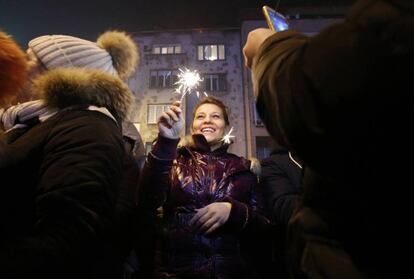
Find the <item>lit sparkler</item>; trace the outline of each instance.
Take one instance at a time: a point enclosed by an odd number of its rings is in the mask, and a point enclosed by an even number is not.
[[[182,102],[186,94],[190,95],[193,91],[195,89],[199,86],[199,82],[204,80],[200,77],[200,76],[198,72],[196,70],[192,71],[188,70],[190,69],[185,68],[185,70],[179,68],[180,73],[178,75],[178,80],[175,84],[179,85],[178,86],[175,91],[176,92],[180,94],[181,94],[180,102]],[[197,95],[198,98],[200,98],[200,93],[199,91],[195,91]],[[203,92],[204,96],[208,96],[206,92]]]
[[[234,138],[236,136],[232,135],[231,135],[233,131],[234,127],[231,127],[231,128],[227,134],[222,138],[222,142],[223,140],[226,144],[230,144],[231,142],[230,138]]]

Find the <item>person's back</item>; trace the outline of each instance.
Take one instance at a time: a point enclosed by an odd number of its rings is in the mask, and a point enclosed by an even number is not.
[[[406,229],[400,230],[406,221],[407,206],[404,186],[410,180],[408,165],[401,164],[412,149],[412,137],[407,129],[411,126],[410,113],[412,102],[407,90],[411,83],[411,76],[414,60],[414,41],[410,35],[414,33],[414,8],[409,13],[397,4],[392,7],[381,1],[360,1],[349,14],[350,24],[343,29],[351,35],[344,38],[344,48],[351,43],[349,52],[345,49],[330,54],[322,48],[318,51],[318,37],[308,51],[312,53],[320,53],[306,62],[317,64],[319,59],[333,59],[340,63],[344,57],[350,59],[336,69],[333,65],[329,75],[326,66],[312,67],[312,75],[326,110],[320,110],[321,125],[325,131],[321,141],[316,139],[320,134],[311,137],[320,144],[310,147],[304,142],[292,143],[304,157],[309,167],[305,170],[304,179],[305,190],[303,206],[313,209],[329,226],[329,231],[343,246],[364,276],[394,278],[403,272],[404,268],[399,268],[403,262],[402,257],[396,257],[411,237],[405,235]],[[321,34],[320,44],[328,44],[339,37],[337,28],[333,27]],[[295,221],[302,225],[301,212],[299,212]],[[403,4],[409,1],[388,1]],[[392,198],[392,193],[402,193]],[[397,151],[400,146],[403,151]]]
[[[288,223],[296,207],[299,205],[301,192],[300,183],[302,168],[300,161],[284,148],[277,146],[269,156],[261,161],[261,165],[260,186],[263,192],[267,213],[272,222],[272,229],[271,238],[268,244],[272,243],[272,256],[271,272],[282,278],[287,278],[286,245],[286,233]]]
[[[304,172],[304,198],[302,208],[295,214],[289,234],[296,272],[303,272],[308,276],[315,271],[313,261],[319,259],[326,272],[335,272],[331,266],[336,268],[336,275],[346,277],[351,273],[339,272],[354,265],[353,276],[396,278],[403,275],[405,266],[402,251],[410,239],[406,223],[409,218],[407,184],[410,179],[408,165],[401,162],[412,153],[412,137],[408,129],[412,124],[410,113],[412,103],[409,91],[414,60],[414,4],[409,0],[379,1],[360,0],[352,7],[345,22],[333,25],[311,39],[294,31],[280,32],[264,42],[253,68],[256,77],[255,84],[259,86],[258,109],[269,131],[275,138],[284,140],[304,161],[307,167]],[[334,257],[323,248],[337,247],[336,256],[342,259],[343,266],[330,262]],[[277,74],[277,78],[268,74]]]
[[[129,248],[121,245],[125,235],[120,192],[125,185],[125,152],[121,128],[122,119],[126,119],[133,97],[132,93],[120,77],[133,73],[137,60],[136,46],[132,39],[122,32],[111,31],[101,35],[96,44],[74,37],[62,35],[42,36],[29,42],[28,52],[32,66],[33,87],[21,97],[37,96],[38,100],[27,102],[7,108],[1,115],[1,125],[6,132],[3,139],[7,142],[8,159],[0,168],[1,178],[15,183],[4,189],[0,204],[2,220],[1,230],[0,278],[26,278],[30,277],[55,278],[121,278],[120,270],[125,252],[119,250]],[[81,59],[91,53],[95,54],[88,59]]]
[[[13,155],[0,170],[1,178],[12,183],[4,187],[0,205],[2,220],[1,232],[2,238],[2,248],[0,255],[2,267],[0,273],[2,278],[25,278],[34,275],[44,278],[91,278],[104,251],[103,246],[113,223],[113,210],[121,177],[123,152],[121,133],[113,119],[100,113],[81,109],[59,113],[45,122],[26,129],[22,128],[6,133],[8,148],[13,150]],[[90,129],[94,129],[94,133],[89,133]]]
[[[298,204],[300,199],[300,183],[302,168],[299,160],[295,159],[291,153],[284,149],[279,149],[272,152],[269,157],[265,158],[261,161],[261,167],[260,184],[264,192],[265,199],[269,213],[269,215],[274,223],[286,226],[295,208]]]

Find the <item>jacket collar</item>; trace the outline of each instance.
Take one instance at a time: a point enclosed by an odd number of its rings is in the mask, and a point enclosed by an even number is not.
[[[205,153],[220,154],[226,153],[229,146],[229,144],[223,143],[220,147],[213,151],[212,152],[210,146],[203,134],[195,134],[193,135],[187,136],[185,141],[180,149],[187,149],[197,151],[201,153]]]
[[[90,69],[78,69],[61,68],[49,71],[37,78],[34,82],[34,89],[44,101],[47,106],[60,110],[66,108],[76,106],[82,106],[86,107],[90,106],[103,107],[107,108],[111,114],[122,120],[127,117],[133,99],[133,95],[126,84],[120,78],[108,74],[98,70]]]

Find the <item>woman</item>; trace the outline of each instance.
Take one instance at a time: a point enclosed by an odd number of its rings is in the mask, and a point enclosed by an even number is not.
[[[72,36],[43,36],[30,41],[28,53],[32,86],[20,96],[40,99],[9,107],[0,116],[0,126],[6,131],[0,139],[6,141],[5,152],[8,156],[0,160],[0,176],[11,183],[4,185],[0,201],[0,278],[13,278],[20,279],[32,277],[41,278],[114,278],[115,269],[122,266],[112,248],[118,242],[115,238],[120,222],[118,201],[124,177],[124,160],[126,156],[122,140],[121,123],[126,117],[133,98],[132,92],[120,78],[125,69],[125,59],[129,61],[138,56],[126,55],[127,46],[134,44],[133,39],[121,32],[110,31],[101,35],[97,44]],[[129,67],[128,73],[132,73],[135,67]],[[111,258],[111,266],[105,263]],[[136,52],[136,47],[129,52]],[[125,234],[118,236],[125,238]]]
[[[157,267],[158,277],[181,278],[254,278],[254,274],[243,256],[243,237],[250,236],[249,242],[255,241],[251,234],[267,226],[270,222],[259,213],[259,206],[256,193],[257,178],[250,170],[250,161],[227,152],[228,145],[222,141],[226,129],[230,124],[224,104],[219,100],[209,97],[204,99],[196,106],[193,116],[191,141],[182,147],[176,148],[180,138],[180,131],[183,126],[183,120],[179,102],[175,102],[168,111],[161,116],[158,123],[159,136],[148,157],[139,188],[138,203],[141,209],[150,212],[154,216],[159,212],[158,207],[162,206],[163,219],[165,227],[161,245],[162,265]]]

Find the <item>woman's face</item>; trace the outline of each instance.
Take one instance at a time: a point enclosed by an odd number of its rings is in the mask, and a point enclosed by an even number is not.
[[[200,106],[196,111],[195,116],[193,120],[192,127],[192,134],[203,134],[210,146],[211,147],[217,147],[221,145],[220,142],[224,135],[224,131],[226,126],[222,110],[218,105],[212,104],[207,103]]]

